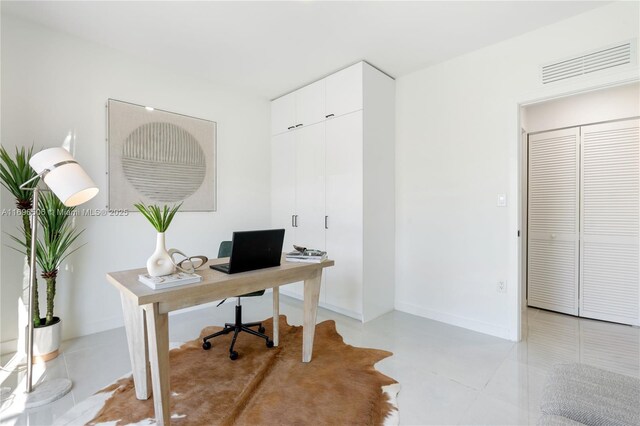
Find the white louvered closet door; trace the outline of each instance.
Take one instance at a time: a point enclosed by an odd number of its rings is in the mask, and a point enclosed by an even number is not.
[[[579,216],[579,129],[575,128],[530,135],[529,140],[528,248],[528,305],[574,315],[578,315],[578,298]]]
[[[640,305],[639,259],[640,141],[639,120],[634,119],[617,122],[585,126],[581,128],[582,161],[581,280],[580,316],[635,325],[639,325]]]

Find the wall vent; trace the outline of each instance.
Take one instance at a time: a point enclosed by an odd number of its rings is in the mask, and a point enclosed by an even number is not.
[[[553,63],[542,66],[542,83],[545,84],[568,79],[612,68],[635,63],[636,49],[636,41],[633,40],[595,51],[576,57]]]

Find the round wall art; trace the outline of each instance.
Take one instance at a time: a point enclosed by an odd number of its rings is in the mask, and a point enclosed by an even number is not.
[[[216,211],[216,122],[116,100],[109,99],[107,104],[108,118],[108,148],[109,152],[108,175],[108,209],[135,211],[134,204],[140,202],[148,204],[170,204],[183,203],[180,211]]]
[[[206,163],[204,153],[196,139],[184,129],[174,124],[163,122],[151,122],[134,129],[125,140],[122,153],[122,164],[125,177],[138,191],[154,201],[166,203],[173,203],[181,201],[192,195],[201,185],[204,179],[206,170]]]

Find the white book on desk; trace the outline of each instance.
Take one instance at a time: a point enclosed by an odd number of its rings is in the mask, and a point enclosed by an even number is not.
[[[138,280],[154,290],[158,290],[168,288],[200,282],[203,278],[199,275],[194,273],[192,274],[181,272],[163,276],[155,277],[145,274],[141,274],[138,276]]]
[[[325,256],[317,257],[313,256],[295,257],[285,257],[286,261],[290,262],[307,263],[320,263],[325,260],[327,259],[326,254]]]
[[[285,254],[285,259],[290,262],[309,263],[319,263],[327,259],[327,252],[315,249],[307,249],[307,248],[294,245],[294,251],[289,252]]]

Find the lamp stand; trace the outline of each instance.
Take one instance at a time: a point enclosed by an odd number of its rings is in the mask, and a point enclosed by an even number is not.
[[[39,190],[37,183],[33,189],[31,221],[30,262],[29,285],[28,322],[27,345],[27,362],[26,385],[27,399],[26,397],[25,408],[31,408],[43,405],[56,400],[67,394],[73,385],[70,380],[63,378],[54,379],[40,383],[34,389],[32,381],[33,366],[34,320],[33,316],[34,308],[33,304],[35,293],[36,263],[36,249],[38,218],[38,214]]]

